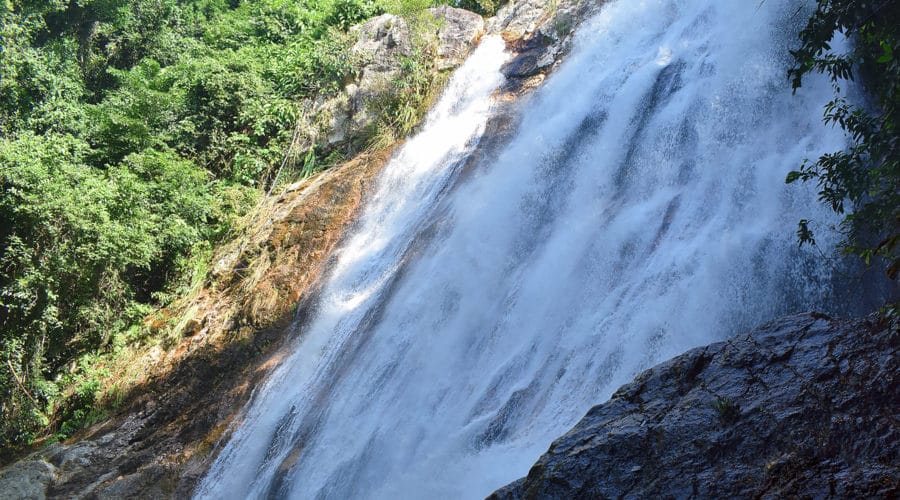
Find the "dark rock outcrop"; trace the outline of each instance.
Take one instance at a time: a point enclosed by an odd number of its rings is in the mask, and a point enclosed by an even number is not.
[[[491,20],[488,31],[501,34],[513,56],[503,69],[508,81],[504,85],[504,92],[519,93],[536,87],[542,83],[545,77],[557,67],[572,47],[575,30],[581,23],[599,11],[607,0],[582,1],[568,0],[549,2],[542,0],[519,0],[507,4],[499,10],[496,17]]]
[[[895,329],[872,320],[839,321],[814,313],[791,316],[769,323],[748,334],[690,351],[641,374],[632,382],[620,388],[609,401],[593,408],[574,428],[554,442],[525,477],[492,494],[492,499],[548,498],[787,497],[839,497],[896,498],[900,491],[900,429],[900,398],[897,350],[900,337]]]

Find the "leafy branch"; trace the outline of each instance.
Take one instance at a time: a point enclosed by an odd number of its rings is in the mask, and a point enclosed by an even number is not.
[[[801,88],[804,77],[813,72],[827,75],[832,82],[836,96],[824,108],[824,122],[845,130],[851,142],[846,150],[826,153],[814,160],[805,160],[801,166],[787,175],[786,182],[815,182],[819,190],[819,200],[844,217],[840,229],[844,236],[843,251],[860,257],[869,266],[880,256],[890,279],[897,279],[900,268],[900,256],[897,251],[900,240],[900,126],[897,119],[900,102],[900,6],[895,1],[870,2],[859,0],[818,0],[817,8],[800,34],[800,47],[790,52],[796,62],[787,75],[795,92]],[[840,83],[858,78],[875,101],[870,108],[850,104],[841,93]],[[832,53],[832,41],[839,32],[854,41],[854,48],[847,54]],[[816,244],[808,219],[799,221],[797,234],[800,244]]]

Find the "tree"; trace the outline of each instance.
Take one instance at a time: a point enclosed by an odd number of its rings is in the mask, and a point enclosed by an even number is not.
[[[851,143],[848,149],[824,154],[814,161],[805,160],[798,170],[789,173],[786,182],[814,181],[819,189],[819,199],[840,214],[846,214],[840,227],[845,237],[843,248],[845,252],[860,255],[868,265],[879,256],[886,264],[886,272],[891,279],[897,279],[900,272],[900,157],[900,141],[898,137],[900,93],[900,3],[895,0],[818,0],[817,7],[800,35],[801,47],[791,52],[796,64],[787,72],[795,92],[801,87],[803,78],[813,71],[829,75],[835,90],[835,98],[825,106],[824,122],[839,126],[849,134]],[[859,79],[874,100],[870,105],[856,105],[847,101],[840,89],[841,81]],[[832,41],[838,32],[850,38],[855,46],[848,54],[836,54],[831,51]],[[800,244],[816,242],[808,220],[800,220],[798,232]]]

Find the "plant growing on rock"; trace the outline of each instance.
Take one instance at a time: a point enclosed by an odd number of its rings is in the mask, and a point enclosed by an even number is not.
[[[719,397],[710,405],[717,413],[720,422],[724,424],[731,424],[735,422],[739,419],[741,414],[740,409],[733,401],[726,397]]]

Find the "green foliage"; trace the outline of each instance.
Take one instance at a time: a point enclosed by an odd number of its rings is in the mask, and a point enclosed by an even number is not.
[[[33,16],[26,16],[20,19],[11,12],[0,16],[0,39],[3,45],[0,54],[0,133],[6,136],[21,128],[26,128],[41,132],[55,129],[61,131],[69,127],[78,131],[81,114],[78,104],[84,97],[85,92],[80,70],[76,62],[77,45],[71,40],[62,39],[53,41],[44,49],[35,46],[35,40],[42,31],[42,24]]]
[[[59,408],[54,408],[56,418],[60,421],[59,430],[56,437],[62,439],[68,438],[80,430],[88,427],[106,418],[107,413],[99,404],[98,398],[102,379],[110,374],[100,366],[99,358],[95,356],[84,356],[77,364],[75,370],[65,376],[64,384],[72,389],[63,400],[59,401]]]
[[[484,16],[491,16],[495,14],[497,10],[502,4],[501,2],[492,0],[459,0],[454,4],[458,7],[478,13]]]
[[[383,13],[382,7],[371,0],[335,0],[332,4],[328,13],[325,19],[326,24],[340,29],[345,30],[354,25],[369,18]]]
[[[376,130],[370,140],[370,146],[376,149],[386,146],[411,133],[429,107],[433,98],[435,89],[441,88],[445,76],[432,70],[433,59],[419,56],[401,59],[401,76],[369,103],[377,118]]]
[[[327,96],[335,94],[355,73],[360,60],[349,50],[353,39],[346,33],[334,29],[329,32],[329,37],[318,40],[302,40],[290,45],[276,64],[275,70],[279,76],[279,88],[288,95],[294,97],[308,97],[318,95]]]
[[[400,16],[409,22],[411,22],[415,25],[422,13],[428,8],[432,7],[441,2],[436,2],[433,0],[379,0],[380,9],[386,12]]]
[[[300,101],[331,97],[356,76],[361,63],[349,49],[354,41],[348,27],[385,11],[418,17],[434,0],[47,0],[0,0],[0,337],[0,459],[48,431],[65,437],[105,416],[98,392],[108,374],[103,368],[103,356],[111,356],[125,344],[147,341],[148,330],[140,323],[151,311],[197,289],[205,280],[216,243],[231,235],[265,188],[294,178],[306,177],[341,160],[341,152],[314,147],[297,152],[291,135],[300,116]],[[429,83],[422,58],[406,62],[405,75],[385,96],[382,116],[386,127],[398,134],[408,132],[426,105]]]
[[[737,404],[728,398],[726,397],[719,397],[710,405],[716,412],[720,422],[725,425],[729,425],[735,423],[740,417],[741,411]]]
[[[792,53],[796,65],[787,72],[795,91],[802,86],[803,77],[813,71],[826,74],[832,79],[836,96],[825,108],[824,122],[841,127],[853,141],[847,150],[827,153],[813,161],[807,160],[797,170],[788,174],[786,181],[817,182],[820,200],[839,214],[847,214],[841,226],[845,236],[844,250],[863,258],[868,266],[877,255],[885,260],[889,277],[896,280],[900,271],[900,255],[897,250],[900,239],[900,147],[898,113],[900,109],[900,34],[900,6],[895,2],[866,2],[855,0],[818,0],[817,8],[800,36],[801,46]],[[841,95],[841,81],[853,79],[856,74],[862,76],[861,80],[875,101],[872,107],[854,106]],[[842,33],[855,42],[854,48],[849,54],[836,54],[830,51],[835,33]],[[808,220],[801,220],[798,233],[800,243],[815,244]]]
[[[0,374],[4,403],[1,436],[13,444],[25,444],[31,437],[22,429],[31,429],[56,396],[40,388],[46,377],[61,370],[72,358],[109,345],[116,332],[124,331],[147,311],[136,306],[149,300],[153,291],[166,287],[167,274],[177,270],[176,263],[210,232],[211,201],[214,185],[207,183],[207,173],[170,152],[149,151],[128,155],[121,163],[103,170],[86,165],[88,146],[71,135],[47,134],[40,136],[25,133],[16,138],[0,140],[0,233],[3,245],[0,249],[0,338],[0,351],[5,359]]]
[[[302,178],[307,178],[311,176],[319,170],[319,164],[318,164],[315,152],[315,148],[311,148],[308,152],[304,159],[303,165],[302,165],[299,176]]]

